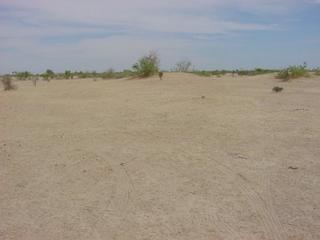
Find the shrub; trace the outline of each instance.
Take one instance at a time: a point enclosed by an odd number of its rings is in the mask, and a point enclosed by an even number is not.
[[[49,69],[47,69],[45,73],[41,74],[41,76],[45,79],[43,80],[51,81],[49,80],[55,77],[55,73],[51,70]]]
[[[17,78],[17,79],[22,80],[26,80],[32,76],[32,74],[30,72],[26,71],[22,72],[14,72],[14,73]]]
[[[285,69],[280,71],[277,76],[277,78],[284,80],[282,81],[287,81],[291,79],[295,79],[297,78],[304,77],[308,76],[308,72],[306,64],[304,63],[303,65],[299,65],[291,66]]]
[[[275,92],[280,92],[284,89],[281,87],[275,86],[277,87],[273,87],[272,91]]]
[[[94,78],[99,77],[99,74],[95,71],[90,72],[88,71],[84,72],[80,71],[81,72],[75,72],[73,75],[77,77],[82,79],[89,78]]]
[[[67,70],[64,72],[64,78],[67,79],[72,79],[73,77],[73,75],[71,71]]]
[[[181,60],[183,61],[177,62],[175,67],[174,70],[178,72],[187,72],[189,71],[192,64],[190,61],[186,60]]]
[[[157,73],[159,68],[159,58],[156,52],[152,52],[152,50],[148,55],[144,56],[138,60],[138,62],[133,65],[133,69],[138,76],[143,77],[148,77],[153,75]]]
[[[221,77],[221,76],[226,74],[227,73],[229,72],[225,70],[215,70],[213,71],[193,71],[192,73],[197,75],[200,76],[207,77],[214,76]]]
[[[11,77],[6,75],[6,77],[5,75],[2,79],[2,83],[5,91],[14,90],[18,89],[17,88],[16,85],[13,84],[12,81]]]
[[[89,73],[89,77],[94,77],[92,78],[98,77],[98,73],[95,71],[91,71],[93,72]]]
[[[316,75],[320,76],[320,67],[319,67],[315,69],[314,70],[315,75]]]
[[[238,73],[239,76],[253,76],[260,75],[264,74],[277,72],[276,70],[268,69],[257,68],[253,70],[237,70],[233,72]]]
[[[103,79],[118,79],[132,77],[137,75],[137,73],[130,70],[124,70],[120,72],[116,72],[111,67],[108,71],[100,73],[97,73],[97,77],[99,77]]]
[[[117,78],[123,78],[134,77],[136,74],[136,72],[129,70],[126,69],[121,72],[117,73],[116,79]]]
[[[290,79],[290,73],[288,68],[283,70],[282,70],[277,74],[277,78],[286,81]]]
[[[108,79],[115,78],[116,74],[114,70],[111,68],[107,71],[102,73],[101,72],[101,77],[104,79]]]
[[[208,77],[212,76],[211,72],[207,71],[193,71],[192,73],[196,75],[204,77]]]
[[[80,78],[82,79],[90,77],[90,74],[87,72],[83,72],[81,71],[76,73],[79,79]]]

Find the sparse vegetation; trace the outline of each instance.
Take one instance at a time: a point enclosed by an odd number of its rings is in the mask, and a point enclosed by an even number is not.
[[[12,73],[15,75],[13,76],[16,76],[18,80],[25,80],[29,79],[32,75],[33,74],[27,71],[22,71],[24,72],[16,72]]]
[[[64,72],[64,78],[67,79],[72,79],[73,77],[73,75],[71,71],[67,70]]]
[[[189,61],[187,60],[183,60],[179,62],[178,62],[175,67],[174,70],[174,71],[179,72],[189,72],[192,65],[193,64]]]
[[[282,80],[285,81],[289,81],[290,79],[294,79],[302,77],[306,77],[309,75],[308,72],[306,63],[302,64],[304,65],[299,65],[291,66],[285,69],[280,71],[277,76],[277,78]]]
[[[238,70],[235,72],[239,74],[237,75],[244,76],[253,76],[265,74],[278,72],[278,70],[271,69],[267,69],[257,68],[253,70]]]
[[[130,70],[125,70],[121,72],[116,73],[119,74],[115,77],[118,78],[124,78],[131,77],[135,76],[135,72],[134,72]]]
[[[221,77],[221,76],[226,74],[227,73],[231,71],[221,70],[215,70],[213,71],[193,71],[192,73],[197,75],[200,76],[207,77],[214,76]]]
[[[11,90],[15,90],[17,89],[16,84],[15,86],[12,82],[12,78],[10,76],[6,75],[4,77],[3,75],[2,81],[1,79],[3,86],[4,90],[7,91]]]
[[[235,74],[237,74],[241,76],[252,76],[265,74],[278,72],[278,70],[271,69],[267,69],[257,68],[253,70],[232,70],[234,71],[227,70],[223,70],[205,71],[192,71],[192,73],[197,75],[206,77],[215,76],[220,77],[228,73]]]
[[[157,73],[159,69],[159,67],[160,61],[157,53],[153,51],[151,51],[148,55],[144,56],[138,60],[138,62],[133,65],[134,72],[140,77],[148,77],[153,75]]]
[[[36,87],[36,83],[34,79],[39,79],[40,76],[44,80],[49,81],[52,79],[70,79],[77,78],[84,79],[88,78],[103,79],[116,79],[136,77],[148,77],[153,75],[159,73],[159,58],[156,52],[151,51],[149,54],[142,57],[133,65],[133,70],[116,71],[111,68],[105,72],[87,71],[76,71],[74,72],[67,70],[61,73],[54,73],[52,70],[48,69],[42,74],[34,74],[28,71],[18,72],[13,72],[11,76],[18,80],[32,80]],[[285,69],[281,70],[257,68],[253,70],[192,70],[190,69],[192,65],[190,61],[186,60],[182,60],[176,64],[176,66],[170,71],[179,72],[187,72],[204,77],[209,77],[213,76],[218,77],[228,74],[243,76],[252,76],[278,72],[276,77],[285,81],[296,78],[308,76],[308,70],[306,64],[295,66],[291,66]],[[320,67],[312,70],[312,73],[316,75],[320,75]],[[159,75],[160,79],[163,78]]]
[[[55,74],[52,70],[48,69],[47,69],[45,73],[41,74],[41,76],[42,76],[44,80],[49,81],[55,77]]]
[[[110,79],[115,77],[115,73],[114,69],[111,68],[107,71],[102,73],[101,76],[103,79]]]
[[[192,73],[199,76],[208,77],[212,76],[211,72],[207,71],[193,71]]]
[[[319,67],[315,69],[314,70],[315,75],[320,76],[320,67]]]
[[[74,74],[77,78],[81,78],[81,79],[93,77],[94,74],[89,72],[88,72],[78,71],[80,72],[75,72]]]
[[[103,79],[118,79],[131,77],[136,75],[135,72],[134,72],[130,70],[125,70],[121,72],[116,72],[112,69],[110,69],[107,71],[99,74],[99,78],[100,77]]]

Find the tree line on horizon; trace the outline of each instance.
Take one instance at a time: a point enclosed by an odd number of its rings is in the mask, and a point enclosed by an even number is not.
[[[38,79],[42,79],[48,81],[52,79],[69,79],[78,78],[82,79],[87,78],[115,79],[135,77],[139,77],[143,78],[152,76],[160,72],[160,58],[156,51],[150,51],[149,53],[138,59],[136,63],[133,64],[132,69],[126,69],[122,71],[116,71],[111,68],[108,70],[103,72],[89,71],[75,71],[67,70],[62,73],[55,73],[52,69],[47,69],[44,73],[36,74],[28,71],[16,72],[12,72],[12,74],[6,74],[10,77],[14,77],[19,80]],[[221,76],[230,73],[242,76],[251,76],[270,73],[278,73],[276,78],[287,80],[304,76],[307,76],[309,71],[313,71],[316,75],[320,75],[320,67],[311,70],[307,68],[306,62],[301,65],[290,66],[284,69],[269,69],[257,68],[250,70],[236,69],[238,70],[214,70],[210,71],[206,70],[195,70],[190,61],[185,59],[178,62],[171,70],[165,72],[186,72],[193,73],[200,76]]]

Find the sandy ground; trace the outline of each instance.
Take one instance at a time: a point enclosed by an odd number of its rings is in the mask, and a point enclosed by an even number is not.
[[[204,239],[225,240],[301,240],[320,240],[320,78],[301,79],[282,84],[271,75],[251,77],[200,77],[189,74],[166,74],[161,82],[158,78],[139,80],[54,80],[50,82],[40,82],[35,88],[30,81],[18,83],[19,90],[10,92],[0,91],[0,239],[44,240],[48,239],[79,240],[115,239],[120,240],[200,240]],[[272,86],[284,86],[284,91],[278,94],[271,92]]]

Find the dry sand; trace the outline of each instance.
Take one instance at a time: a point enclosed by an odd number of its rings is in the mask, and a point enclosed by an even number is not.
[[[52,239],[75,240],[172,240],[200,240],[204,239],[223,240],[290,240],[320,240],[320,78],[299,79],[286,83],[281,83],[270,75],[250,77],[200,77],[189,74],[173,74],[165,74],[163,81],[158,79],[93,81],[89,80],[54,80],[50,82],[39,82],[35,88],[30,81],[18,83],[19,90],[10,92],[0,91],[0,239],[43,240]],[[270,90],[276,85],[284,87],[283,93],[274,93]]]

